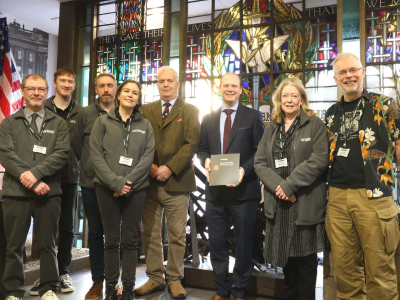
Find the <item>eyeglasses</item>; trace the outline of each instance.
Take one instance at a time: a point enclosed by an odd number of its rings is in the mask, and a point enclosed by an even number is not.
[[[348,72],[349,73],[351,74],[349,75],[353,75],[363,68],[362,67],[360,68],[352,68],[348,70],[342,70],[334,74],[337,75],[342,76],[346,76]]]
[[[47,91],[47,89],[45,88],[39,88],[29,87],[25,87],[25,89],[30,93],[34,93],[37,89],[39,93],[42,94],[46,93]]]

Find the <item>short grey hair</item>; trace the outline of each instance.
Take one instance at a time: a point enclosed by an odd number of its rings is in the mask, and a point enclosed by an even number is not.
[[[26,81],[31,78],[34,80],[43,79],[41,80],[45,81],[46,87],[47,90],[48,88],[48,83],[47,79],[43,76],[38,74],[32,74],[25,76],[22,81],[21,86],[23,88],[27,87],[26,86]]]
[[[157,73],[157,77],[160,73],[168,71],[172,71],[174,74],[176,79],[179,80],[177,71],[173,68],[169,66],[164,66],[160,68]]]
[[[115,86],[117,83],[117,81],[115,77],[112,73],[101,73],[95,78],[94,83],[95,87],[97,87],[97,80],[102,77],[106,76],[112,78],[114,80]]]
[[[335,69],[336,63],[341,60],[346,59],[352,58],[353,59],[357,60],[359,63],[360,67],[362,67],[362,64],[359,58],[355,55],[351,53],[345,52],[344,53],[340,53],[335,59],[333,63],[333,69]]]

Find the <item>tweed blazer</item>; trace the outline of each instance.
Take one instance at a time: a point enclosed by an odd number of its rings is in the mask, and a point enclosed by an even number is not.
[[[158,166],[166,165],[174,172],[166,182],[161,182],[150,177],[150,183],[147,192],[155,192],[157,187],[164,186],[165,190],[171,192],[191,192],[197,190],[192,159],[196,153],[200,134],[199,109],[192,105],[187,103],[181,99],[177,98],[164,124],[162,121],[162,115],[161,100],[156,101],[142,106],[143,117],[149,120],[153,128],[156,148],[154,156],[154,164]]]

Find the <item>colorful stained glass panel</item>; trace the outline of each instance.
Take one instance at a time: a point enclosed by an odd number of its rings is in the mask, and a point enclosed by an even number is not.
[[[187,59],[186,64],[186,78],[194,78],[207,77],[211,75],[211,63],[210,58],[207,57],[207,49],[206,40],[211,36],[204,34],[195,34],[187,36],[187,51],[186,55]]]
[[[400,25],[399,21],[400,15],[400,8],[395,8],[393,9],[367,12],[366,15],[366,62],[369,63],[377,62],[400,61]]]
[[[332,17],[320,18],[312,19],[306,23],[306,38],[307,42],[306,59],[306,68],[324,68],[332,66],[333,62],[337,55],[337,27],[336,16]]]
[[[158,38],[156,39],[148,39],[144,40],[144,44],[141,46],[144,63],[142,66],[142,82],[149,81],[157,81],[157,75],[158,69],[162,67],[162,57],[163,45],[162,38]]]

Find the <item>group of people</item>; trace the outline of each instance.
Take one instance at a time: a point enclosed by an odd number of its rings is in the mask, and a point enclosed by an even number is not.
[[[3,279],[7,300],[21,300],[25,294],[22,252],[33,214],[41,261],[40,278],[30,292],[44,300],[55,300],[59,283],[62,292],[74,292],[74,285],[68,273],[74,236],[73,219],[79,182],[89,227],[89,249],[93,284],[84,299],[100,299],[105,282],[105,300],[117,300],[119,295],[125,300],[167,289],[173,299],[186,299],[186,291],[181,283],[184,276],[184,257],[189,193],[196,190],[193,160],[195,154],[204,167],[208,181],[213,170],[211,155],[240,153],[239,183],[225,186],[205,186],[206,216],[214,284],[217,290],[212,300],[245,299],[249,280],[253,269],[252,254],[253,234],[259,203],[263,197],[266,218],[264,254],[266,262],[283,268],[286,299],[314,300],[317,271],[317,254],[329,244],[333,257],[338,299],[398,299],[397,280],[394,256],[399,240],[398,208],[393,199],[394,173],[396,162],[400,160],[400,109],[392,98],[366,91],[363,87],[365,72],[359,59],[350,53],[341,53],[333,63],[334,79],[343,93],[342,98],[327,111],[324,124],[309,107],[306,91],[300,80],[294,77],[283,80],[276,89],[272,98],[274,108],[271,123],[265,128],[260,112],[239,104],[242,91],[240,76],[233,73],[226,73],[220,80],[222,107],[204,116],[200,126],[199,109],[178,97],[179,81],[175,70],[167,66],[159,68],[157,80],[160,100],[142,106],[142,90],[139,82],[128,80],[119,85],[111,73],[102,73],[95,78],[95,91],[98,97],[92,105],[82,108],[71,96],[76,86],[76,75],[71,69],[59,69],[54,76],[55,96],[48,99],[48,84],[45,78],[36,74],[26,76],[22,82],[22,94],[27,104],[0,124],[0,162],[5,168],[2,199],[7,250]],[[140,237],[144,246],[148,281],[135,289],[136,263]],[[234,229],[236,253],[232,285],[229,275],[229,237],[232,224]],[[167,263],[164,267],[161,231],[165,213],[169,242]],[[54,249],[58,223],[61,231],[57,257]],[[118,285],[120,274],[120,250],[122,254],[121,290]]]

